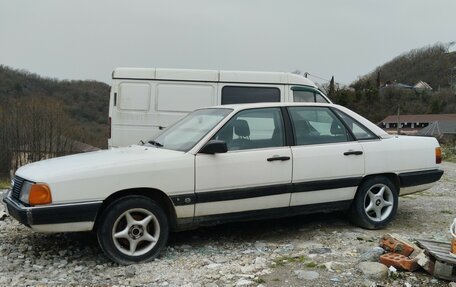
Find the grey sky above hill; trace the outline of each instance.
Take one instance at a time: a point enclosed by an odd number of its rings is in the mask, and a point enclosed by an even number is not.
[[[320,1],[285,0],[277,1],[255,0],[224,0],[167,1],[141,0],[126,1],[114,0],[27,0],[0,0],[0,64],[37,73],[44,76],[62,79],[93,79],[110,83],[111,73],[115,67],[146,67],[281,71],[293,71],[297,69],[328,79],[333,75],[338,82],[349,84],[359,76],[366,74],[385,62],[409,50],[440,42],[456,41],[456,0],[388,0],[380,1],[370,0]],[[319,82],[324,82],[317,78],[310,78]]]

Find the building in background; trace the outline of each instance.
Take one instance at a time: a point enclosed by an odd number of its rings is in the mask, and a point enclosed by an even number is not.
[[[419,115],[390,115],[377,124],[380,127],[390,134],[397,134],[398,126],[399,124],[399,130],[401,134],[413,135],[417,135],[419,131],[433,124],[437,129],[441,126],[446,128],[450,128],[454,124],[456,124],[456,114],[421,114]]]

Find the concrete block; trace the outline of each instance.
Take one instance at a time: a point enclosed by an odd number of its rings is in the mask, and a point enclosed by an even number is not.
[[[434,274],[434,263],[429,256],[425,254],[424,250],[422,250],[419,254],[415,256],[413,260],[417,262],[418,265],[422,267],[425,271],[432,275]]]

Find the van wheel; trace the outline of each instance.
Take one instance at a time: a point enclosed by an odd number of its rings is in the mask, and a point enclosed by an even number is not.
[[[375,176],[364,181],[358,188],[356,195],[349,212],[349,216],[352,222],[366,229],[380,229],[385,227],[394,217],[397,211],[398,201],[398,192],[396,187],[388,178],[380,176]]]
[[[108,205],[102,215],[97,232],[98,241],[101,248],[108,258],[120,264],[126,265],[134,263],[150,261],[157,257],[166,244],[169,233],[169,229],[168,220],[162,208],[149,198],[142,196],[127,196],[119,199]]]

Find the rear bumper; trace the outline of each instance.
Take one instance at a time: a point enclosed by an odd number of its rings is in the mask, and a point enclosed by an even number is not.
[[[418,186],[433,183],[437,181],[441,178],[443,174],[443,170],[435,169],[431,170],[419,171],[413,172],[401,173],[397,176],[399,176],[401,188],[408,187]]]
[[[42,206],[36,206],[32,207],[26,206],[11,196],[9,191],[2,200],[10,216],[14,218],[21,223],[35,230],[47,232],[61,232],[82,231],[92,227],[97,215],[99,209],[102,203],[102,201],[65,204]]]

